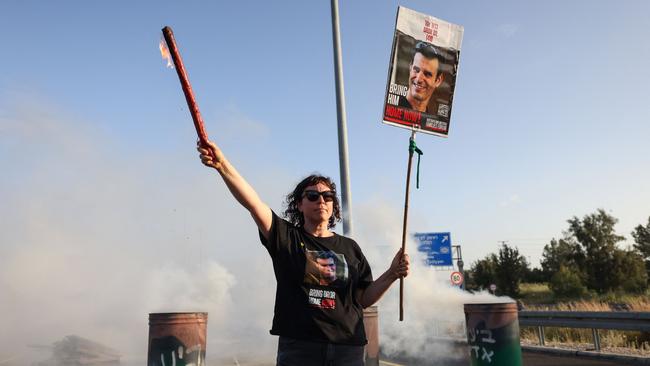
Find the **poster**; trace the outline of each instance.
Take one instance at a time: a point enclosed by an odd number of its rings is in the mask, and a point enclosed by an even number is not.
[[[417,131],[447,137],[449,129],[460,54],[460,50],[463,32],[463,27],[399,6],[398,10],[392,49],[384,104],[383,119],[384,123]]]

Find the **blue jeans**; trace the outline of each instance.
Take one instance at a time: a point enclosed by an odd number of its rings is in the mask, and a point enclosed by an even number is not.
[[[357,346],[315,342],[301,340],[280,336],[278,341],[277,366],[364,366],[364,346]]]

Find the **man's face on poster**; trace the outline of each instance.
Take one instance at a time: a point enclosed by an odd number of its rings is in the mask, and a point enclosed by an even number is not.
[[[442,74],[438,74],[439,62],[437,58],[428,59],[423,54],[418,52],[414,56],[410,69],[409,80],[408,99],[412,99],[427,104],[436,88],[442,83]]]
[[[336,264],[333,258],[317,258],[316,261],[318,267],[321,280],[326,282],[328,284],[336,280]]]

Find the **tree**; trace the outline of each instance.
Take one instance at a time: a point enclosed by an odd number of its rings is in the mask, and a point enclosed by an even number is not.
[[[650,220],[647,229],[639,225],[632,234],[637,240],[635,247],[636,251],[619,249],[617,245],[624,237],[616,235],[614,227],[618,220],[601,209],[596,212],[585,216],[581,219],[574,217],[568,221],[570,227],[564,234],[564,238],[559,240],[553,239],[544,249],[541,262],[543,270],[549,279],[549,285],[557,296],[569,296],[572,290],[577,297],[584,292],[581,287],[585,286],[600,293],[611,291],[642,292],[647,288],[648,273],[647,273],[642,250],[648,249],[650,257]]]
[[[495,269],[496,281],[497,286],[503,294],[514,297],[519,296],[519,285],[526,272],[528,271],[528,264],[524,256],[520,254],[516,247],[511,247],[504,243],[499,250],[498,258]]]
[[[646,225],[647,226],[638,225],[631,234],[635,240],[634,247],[642,256],[646,266],[646,271],[649,277],[650,275],[650,216]]]
[[[614,253],[617,251],[616,244],[625,238],[615,233],[614,227],[618,220],[612,216],[606,213],[603,209],[599,209],[596,213],[586,216],[581,220],[576,217],[568,220],[569,226],[568,232],[577,240],[585,254],[585,261],[582,269],[586,276],[586,283],[587,287],[601,293],[615,289],[620,285],[615,279],[610,276],[615,269]]]
[[[648,277],[644,261],[640,254],[633,250],[625,250],[617,249],[614,253],[614,266],[615,270],[610,274],[611,282],[613,288],[622,290],[626,292],[643,293],[647,287],[647,283]]]
[[[542,269],[536,267],[531,269],[527,270],[522,279],[523,284],[524,283],[538,283],[547,282],[548,280],[546,276],[546,275]]]
[[[562,266],[572,269],[584,281],[586,275],[581,271],[584,267],[585,256],[578,242],[568,233],[564,233],[565,238],[557,240],[554,237],[549,244],[545,246],[542,254],[541,265],[545,281],[550,281],[552,276],[559,271]]]
[[[470,276],[472,284],[475,289],[485,289],[489,288],[489,285],[496,282],[496,272],[497,258],[495,254],[491,254],[482,259],[477,261],[472,264],[470,271]]]

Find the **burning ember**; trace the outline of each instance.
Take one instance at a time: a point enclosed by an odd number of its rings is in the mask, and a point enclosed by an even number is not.
[[[164,39],[161,39],[160,44],[159,42],[159,47],[162,58],[166,60],[167,61],[167,65],[166,66],[173,69],[174,67],[170,53],[166,43]]]

